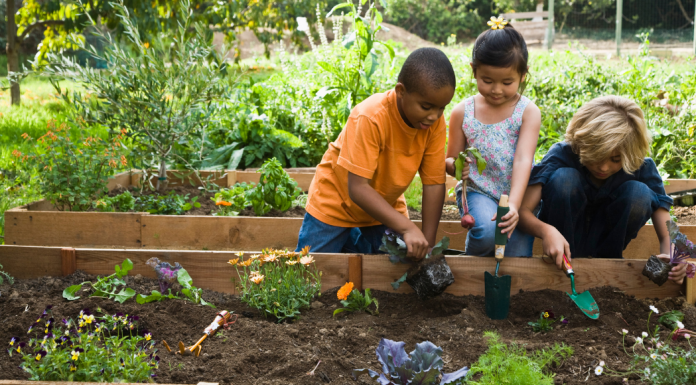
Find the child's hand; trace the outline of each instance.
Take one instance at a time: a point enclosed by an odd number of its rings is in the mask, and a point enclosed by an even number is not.
[[[563,255],[565,254],[569,261],[571,260],[571,256],[569,244],[560,232],[552,226],[547,226],[547,230],[542,239],[544,255],[550,256],[556,263],[558,269],[563,271]]]
[[[429,243],[423,234],[420,229],[416,228],[411,231],[406,231],[403,235],[403,239],[406,244],[407,248],[407,257],[417,260],[423,259],[428,252],[429,248]]]
[[[682,284],[687,272],[688,263],[680,263],[673,267],[669,274],[669,279],[680,285]],[[669,255],[665,254],[661,254],[656,256],[665,262],[669,262]]]
[[[466,157],[466,162],[463,166],[461,176],[461,180],[464,181],[468,180],[469,175],[470,171],[470,167],[469,165],[474,162],[468,157]]]
[[[509,240],[512,234],[512,233],[519,221],[519,216],[518,211],[515,207],[511,206],[509,208],[509,212],[501,218],[501,222],[497,225],[502,228],[501,233],[506,233]],[[494,220],[497,215],[497,213],[494,217]]]

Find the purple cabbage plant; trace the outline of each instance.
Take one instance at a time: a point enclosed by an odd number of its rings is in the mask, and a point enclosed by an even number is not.
[[[363,374],[367,374],[381,385],[442,385],[452,383],[466,376],[469,369],[464,367],[452,373],[445,374],[441,372],[444,363],[441,357],[443,350],[427,340],[417,345],[415,350],[408,355],[404,349],[405,343],[382,338],[377,348],[376,353],[381,364],[383,373],[379,373],[370,369],[361,369],[353,370],[353,379]]]
[[[686,235],[680,232],[678,225],[671,220],[667,221],[667,225],[671,242],[674,246],[671,248],[670,255],[670,263],[673,264],[688,263],[687,259],[692,259],[696,258],[696,245],[691,241],[687,239]],[[693,278],[696,274],[696,268],[695,270],[692,264],[687,269],[687,278]]]
[[[159,281],[160,291],[163,294],[170,288],[173,283],[177,281],[178,271],[183,268],[177,261],[174,266],[167,262],[161,262],[158,258],[154,257],[148,260],[146,264],[154,269],[157,275]]]

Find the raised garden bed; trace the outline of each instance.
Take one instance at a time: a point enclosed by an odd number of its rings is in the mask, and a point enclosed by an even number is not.
[[[194,250],[259,250],[266,247],[294,249],[302,221],[301,217],[279,218],[257,217],[217,217],[206,215],[153,215],[142,213],[57,212],[47,201],[40,201],[5,211],[5,245],[87,247],[187,249]],[[646,224],[624,252],[624,257],[630,259],[647,259],[659,249],[659,242],[651,225]],[[258,182],[258,174],[254,171],[229,171],[225,172],[201,172],[204,178],[208,177],[220,186],[230,186],[238,182]],[[442,220],[439,226],[437,238],[447,235],[451,239],[450,248],[461,250],[465,248],[466,232],[457,221]],[[138,185],[142,175],[135,173],[123,173],[108,182],[110,190]],[[298,182],[299,187],[306,191],[314,175],[314,168],[304,169],[287,169],[289,175]],[[670,193],[696,188],[696,180],[669,180],[666,190]],[[174,187],[192,183],[191,178],[177,179],[171,174],[169,186]],[[696,239],[696,225],[681,226],[682,232],[692,239]],[[533,250],[535,255],[542,255],[541,243],[538,239]],[[420,226],[420,220],[413,221]]]
[[[200,381],[228,384],[349,384],[351,369],[364,368],[380,369],[375,357],[375,348],[382,337],[406,342],[407,351],[426,339],[443,348],[446,372],[474,363],[487,348],[482,332],[492,330],[500,334],[504,341],[522,343],[532,350],[563,342],[574,348],[575,354],[564,364],[552,367],[558,384],[621,384],[621,378],[594,375],[593,371],[601,359],[614,369],[625,369],[630,361],[621,348],[621,329],[628,329],[631,336],[639,336],[646,328],[650,304],[662,311],[677,309],[685,314],[684,324],[688,329],[696,325],[696,309],[679,296],[682,289],[675,285],[655,286],[639,274],[644,261],[618,260],[575,260],[574,265],[580,290],[590,289],[602,312],[598,321],[585,317],[564,293],[569,287],[568,279],[554,267],[536,259],[504,260],[501,271],[514,277],[510,314],[507,320],[492,321],[486,317],[483,296],[483,271],[494,267],[491,259],[464,257],[447,257],[457,278],[451,292],[426,302],[420,301],[404,286],[395,294],[388,281],[403,272],[402,266],[392,265],[383,256],[316,255],[317,265],[324,273],[322,283],[323,295],[294,323],[278,324],[247,307],[235,296],[230,280],[234,269],[223,266],[234,253],[184,251],[67,249],[5,246],[0,249],[0,261],[10,273],[21,279],[12,286],[0,285],[0,341],[8,341],[13,336],[26,334],[26,329],[46,305],[53,305],[56,318],[75,316],[82,309],[99,307],[110,313],[136,314],[141,317],[141,326],[148,329],[157,341],[193,343],[219,310],[225,309],[241,315],[230,329],[204,342],[201,357],[170,355],[159,344],[161,362],[155,380],[159,383],[196,383]],[[143,261],[152,256],[182,263],[198,286],[219,289],[205,291],[203,297],[217,305],[217,310],[177,300],[139,305],[131,300],[123,304],[100,298],[86,298],[67,303],[61,296],[62,289],[87,279],[85,271],[95,274],[111,273],[114,265],[129,257],[135,265],[127,280],[128,286],[143,294],[159,287],[152,270]],[[363,287],[370,287],[380,302],[380,315],[351,314],[332,317],[333,310],[339,305],[335,288],[349,278],[352,266],[353,280],[359,271]],[[568,319],[568,325],[557,324],[550,333],[534,333],[527,324],[548,309]],[[0,358],[0,379],[27,379],[18,367],[20,360],[16,356]],[[312,377],[306,374],[321,361]],[[362,376],[361,384],[374,383]],[[640,383],[634,375],[629,384]]]

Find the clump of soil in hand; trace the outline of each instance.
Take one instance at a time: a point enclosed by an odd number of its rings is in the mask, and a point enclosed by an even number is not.
[[[406,281],[413,289],[418,297],[422,300],[425,300],[440,295],[445,291],[447,287],[454,283],[454,278],[451,270],[447,263],[443,253],[423,260],[409,269]]]
[[[653,282],[659,286],[661,286],[667,281],[669,277],[669,273],[674,265],[663,261],[656,256],[652,255],[648,260],[642,272],[643,275],[647,277]]]

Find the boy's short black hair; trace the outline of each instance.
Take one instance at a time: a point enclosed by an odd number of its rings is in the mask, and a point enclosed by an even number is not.
[[[430,87],[436,90],[446,86],[450,86],[456,89],[456,77],[451,63],[447,56],[440,50],[436,48],[419,48],[412,52],[405,61],[398,77],[398,82],[404,85],[407,92],[419,92],[426,87]]]

